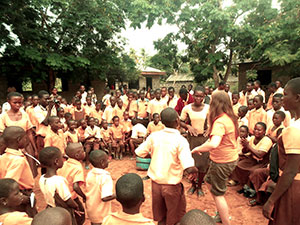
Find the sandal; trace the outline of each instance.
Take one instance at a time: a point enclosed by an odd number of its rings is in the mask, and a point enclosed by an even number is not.
[[[227,183],[227,186],[232,187],[237,185],[239,183],[233,180],[229,180]]]
[[[201,188],[199,189],[197,189],[197,197],[201,197],[204,196],[204,193]]]
[[[195,193],[196,189],[193,185],[187,192],[187,194],[192,195]]]
[[[255,206],[260,205],[260,203],[255,200],[257,199],[253,199],[248,202],[248,206],[254,207]]]

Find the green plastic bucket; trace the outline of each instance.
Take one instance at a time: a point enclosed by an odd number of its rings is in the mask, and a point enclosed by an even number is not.
[[[139,170],[144,171],[148,170],[151,160],[151,158],[144,158],[136,157],[136,169]]]

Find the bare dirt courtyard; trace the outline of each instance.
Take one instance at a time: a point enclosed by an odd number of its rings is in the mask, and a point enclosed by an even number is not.
[[[226,195],[226,199],[230,208],[230,214],[232,218],[232,225],[265,225],[269,222],[262,216],[262,206],[251,207],[247,205],[248,199],[240,195],[235,191],[239,189],[239,187],[229,187]],[[110,172],[115,184],[119,177],[127,173],[137,173],[142,177],[146,176],[146,172],[136,170],[135,161],[128,158],[125,158],[121,161],[112,160],[109,165],[110,166],[106,169]],[[206,196],[198,198],[196,195],[191,196],[186,194],[187,204],[187,211],[195,208],[199,209],[204,210],[211,216],[215,215],[215,207],[214,202],[205,184],[203,187]],[[152,218],[152,212],[151,207],[152,203],[151,196],[151,181],[147,179],[144,183],[145,194],[146,200],[142,206],[141,211],[145,217]],[[38,187],[38,183],[39,175],[36,179],[36,186],[35,191],[37,198],[37,206],[39,211],[43,210],[46,206],[45,202],[41,193]],[[115,211],[121,210],[120,204],[116,200],[112,200],[112,210]],[[186,190],[189,188],[190,184],[185,180],[182,180]],[[85,224],[90,224],[88,217]]]

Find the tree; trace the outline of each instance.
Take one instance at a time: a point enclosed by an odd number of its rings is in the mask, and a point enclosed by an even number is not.
[[[21,0],[19,1],[4,1],[0,7],[1,23],[0,28],[3,32],[0,37],[1,46],[5,47],[1,61],[1,73],[7,76],[13,76],[19,79],[30,77],[35,80],[43,80],[47,81],[49,88],[53,87],[56,75],[62,75],[66,78],[80,80],[98,78],[104,79],[115,70],[119,70],[121,65],[130,64],[121,69],[126,71],[133,68],[122,52],[122,42],[117,35],[125,26],[126,10],[125,5],[116,0],[109,1],[93,0],[65,0],[61,1],[53,0]],[[8,28],[16,35],[16,40],[11,39]]]

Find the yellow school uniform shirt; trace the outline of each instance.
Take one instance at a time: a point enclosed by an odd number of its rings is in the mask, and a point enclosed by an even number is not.
[[[108,215],[108,216],[104,218],[102,225],[116,225],[114,224],[123,225],[152,225],[156,224],[153,221],[153,220],[146,218],[140,213],[136,214],[128,214],[124,212],[115,212],[117,213],[112,213]]]
[[[165,127],[161,122],[160,120],[156,126],[154,122],[155,121],[151,121],[148,125],[147,128],[147,134],[150,134],[157,131],[163,130]]]
[[[124,106],[121,108],[120,107],[116,105],[114,108],[113,115],[114,116],[118,116],[121,122],[122,119],[123,121],[123,115],[126,109]]]
[[[65,161],[63,166],[61,169],[57,170],[57,174],[60,176],[64,177],[67,180],[69,189],[70,190],[72,199],[74,199],[78,197],[77,193],[75,192],[73,188],[73,184],[78,182],[81,184],[85,183],[84,174],[83,168],[81,162],[75,159],[71,158],[70,158],[66,161]]]
[[[92,223],[102,223],[104,217],[105,217],[110,213],[111,209],[111,201],[104,202],[100,199],[113,195],[113,182],[110,174],[108,171],[98,168],[94,168],[87,174],[86,181],[86,208],[88,216]]]
[[[113,107],[110,105],[106,107],[103,114],[102,119],[105,119],[108,123],[112,123],[112,119],[114,115],[114,107]]]
[[[65,150],[66,146],[65,136],[62,130],[58,130],[58,132],[56,133],[51,129],[50,128],[46,135],[44,142],[44,147],[54,146],[55,147],[59,148],[61,150],[62,154],[65,154]]]
[[[149,100],[145,98],[144,100],[140,99],[137,100],[137,107],[136,109],[137,113],[137,117],[140,118],[146,118],[147,116],[147,110],[149,102]]]
[[[262,122],[266,123],[267,121],[267,113],[262,107],[258,109],[253,109],[253,110],[249,112],[248,126],[249,130],[250,133],[253,134],[254,128],[257,122]]]
[[[177,129],[165,128],[164,130],[158,131],[151,134],[135,151],[136,155],[142,157],[146,157],[150,152],[151,156],[151,162],[147,173],[150,178],[155,182],[159,184],[177,184],[181,182],[183,174],[183,171],[187,168],[194,166],[194,160],[192,157],[189,145],[187,141],[180,133]]]
[[[0,178],[11,178],[18,182],[20,189],[33,189],[34,185],[34,179],[28,162],[24,154],[19,150],[11,149],[12,148],[7,148],[4,153],[0,158]]]
[[[120,122],[120,125],[122,125],[124,130],[124,132],[128,133],[129,132],[131,131],[133,126],[132,125],[131,120],[125,120],[127,121],[123,120]]]
[[[54,196],[56,192],[60,196],[64,202],[65,201],[66,201],[72,197],[71,193],[69,189],[67,180],[64,177],[55,175],[51,177],[47,178],[43,177],[46,175],[42,175],[40,178],[39,183],[40,189],[43,194],[45,201],[48,205],[52,207],[56,207],[55,202]]]
[[[33,219],[29,217],[26,213],[17,211],[13,211],[15,212],[10,212],[0,215],[0,224],[3,225],[31,225]]]
[[[234,105],[232,105],[234,114],[237,116],[238,116],[238,110],[241,105],[242,104],[238,103]]]
[[[150,115],[154,115],[152,114],[156,113],[160,114],[163,109],[167,108],[167,103],[165,101],[159,100],[157,100],[156,98],[150,101],[148,106],[147,111]]]
[[[123,135],[125,132],[122,125],[116,126],[113,123],[112,127],[108,128],[110,129],[111,137],[114,139],[122,139]]]
[[[32,128],[33,126],[31,122],[27,113],[23,111],[21,111],[22,115],[22,118],[20,120],[16,121],[11,120],[9,117],[7,112],[3,113],[0,118],[0,132],[3,132],[6,127],[15,126],[21,127],[22,128],[26,131]]]

